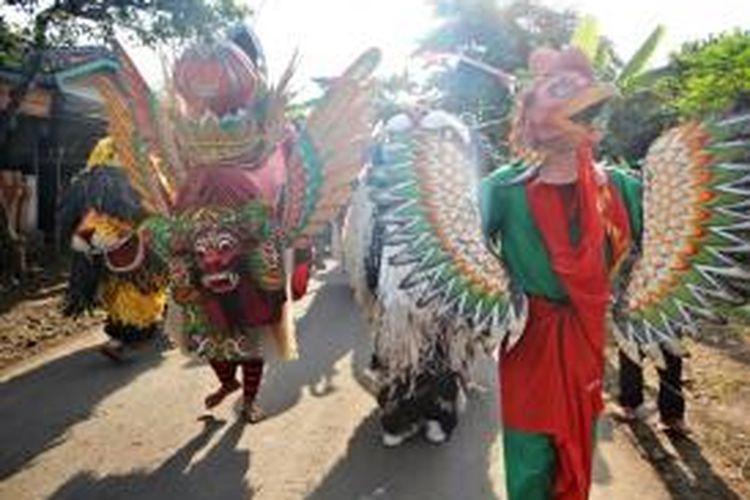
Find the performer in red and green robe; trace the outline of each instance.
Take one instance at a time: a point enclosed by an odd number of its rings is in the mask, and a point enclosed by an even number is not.
[[[478,206],[474,195],[477,143],[459,120],[444,111],[397,114],[383,128],[382,163],[373,173],[384,187],[373,186],[372,198],[383,215],[385,245],[395,249],[387,265],[404,268],[396,286],[378,292],[387,304],[395,292],[409,291],[408,305],[424,311],[420,314],[452,327],[450,334],[433,340],[459,347],[452,362],[468,367],[480,349],[492,349],[494,339],[501,339],[499,369],[508,489],[512,500],[587,499],[590,490],[595,421],[601,412],[605,325],[613,294],[619,298],[612,309],[613,333],[623,351],[635,358],[642,352],[660,362],[662,347],[679,354],[678,330],[692,329],[698,320],[722,321],[721,309],[744,303],[748,272],[741,244],[748,192],[741,187],[749,158],[745,135],[750,118],[741,116],[704,124],[690,123],[663,133],[644,161],[644,189],[638,179],[628,173],[596,167],[592,153],[598,137],[588,119],[614,92],[612,87],[596,82],[588,59],[580,51],[539,49],[530,58],[531,84],[520,94],[511,139],[516,159],[480,183]],[[397,340],[390,339],[391,358],[417,374],[424,370],[407,349],[392,349]],[[407,329],[403,331],[411,350],[415,339]],[[614,288],[610,283],[614,276],[625,278]],[[628,265],[617,271],[627,255]]]
[[[640,182],[623,172],[598,170],[591,159],[595,134],[587,124],[576,121],[575,115],[610,96],[611,90],[595,82],[585,56],[572,50],[560,52],[545,50],[533,54],[530,65],[536,79],[522,97],[514,136],[524,148],[540,154],[542,160],[536,173],[513,166],[501,168],[483,181],[479,196],[485,236],[498,247],[512,280],[529,298],[529,319],[517,345],[503,347],[499,362],[506,476],[510,500],[587,499],[590,486],[595,421],[602,409],[602,383],[604,363],[605,319],[610,300],[610,276],[641,230]]]

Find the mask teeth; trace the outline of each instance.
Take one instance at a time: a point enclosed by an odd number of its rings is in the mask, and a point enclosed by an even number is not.
[[[206,110],[200,118],[199,117],[198,123],[202,126],[209,126],[214,124],[218,124],[220,120],[216,114],[211,110]]]

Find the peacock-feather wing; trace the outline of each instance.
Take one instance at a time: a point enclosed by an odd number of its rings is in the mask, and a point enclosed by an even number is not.
[[[658,349],[648,349],[662,344],[679,350],[678,338],[685,332],[694,333],[698,321],[723,322],[722,308],[733,307],[744,303],[750,289],[750,114],[711,123],[689,123],[668,131],[655,141],[647,155],[644,172],[644,230],[641,252],[627,280],[627,285],[614,310],[615,334],[626,351],[631,352],[640,347],[657,354]]]

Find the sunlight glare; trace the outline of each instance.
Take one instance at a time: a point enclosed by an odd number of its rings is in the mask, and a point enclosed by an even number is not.
[[[434,23],[431,8],[425,0],[315,0],[253,0],[248,4],[257,11],[251,23],[259,37],[266,53],[272,81],[282,72],[295,50],[299,49],[300,63],[295,82],[302,92],[309,92],[309,78],[334,76],[341,73],[359,54],[369,47],[377,46],[383,51],[384,59],[378,74],[391,74],[401,68],[421,37],[425,35]]]

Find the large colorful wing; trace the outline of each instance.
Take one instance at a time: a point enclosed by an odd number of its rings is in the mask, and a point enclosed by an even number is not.
[[[331,82],[331,86],[309,117],[301,133],[287,171],[286,205],[284,217],[285,229],[289,238],[314,235],[336,216],[339,210],[348,200],[352,189],[351,185],[364,165],[371,136],[373,120],[374,83],[370,77],[377,66],[381,57],[378,49],[370,49],[360,56],[342,75]]]
[[[121,46],[117,45],[113,53],[95,58],[56,74],[60,86],[83,86],[95,88],[101,97],[107,115],[109,135],[114,139],[117,153],[135,188],[141,196],[144,204],[150,211],[164,213],[168,212],[176,183],[173,170],[165,168],[163,161],[167,159],[160,151],[158,102],[132,61]]]
[[[693,333],[697,321],[722,322],[721,308],[743,304],[750,288],[750,140],[750,116],[743,116],[709,124],[690,123],[668,131],[653,144],[647,156],[644,171],[644,231],[640,255],[627,279],[625,291],[614,307],[615,333],[621,347],[634,355],[639,347],[658,357],[658,345],[670,346],[679,351],[678,339],[682,332]]]
[[[429,307],[439,316],[458,320],[474,331],[501,335],[507,332],[520,333],[526,318],[526,303],[524,295],[512,295],[509,277],[499,258],[489,251],[482,233],[477,194],[478,176],[477,160],[468,130],[455,118],[443,112],[434,112],[415,120],[405,114],[394,117],[385,128],[385,138],[379,151],[382,164],[372,166],[371,183],[377,187],[374,198],[382,214],[386,229],[383,244],[399,248],[389,259],[390,265],[407,267],[409,271],[400,283],[400,288],[414,290],[417,295],[416,306],[422,308]]]

